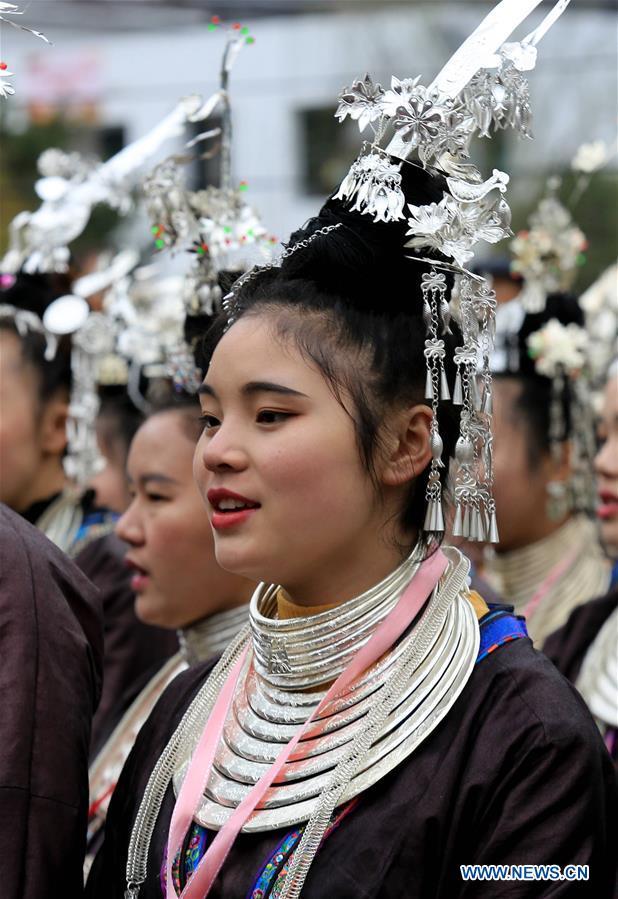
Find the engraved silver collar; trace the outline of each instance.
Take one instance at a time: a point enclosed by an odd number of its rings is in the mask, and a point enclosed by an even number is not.
[[[422,548],[418,543],[412,552],[396,569],[367,591],[329,610],[314,615],[281,620],[276,617],[278,586],[261,584],[254,593],[250,605],[250,622],[252,632],[255,670],[268,686],[284,690],[305,690],[332,683],[345,668],[350,660],[369,639],[379,625],[395,606],[402,593],[418,569],[422,556]]]

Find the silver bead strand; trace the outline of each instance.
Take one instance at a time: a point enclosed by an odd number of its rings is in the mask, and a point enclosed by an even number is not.
[[[240,311],[237,304],[236,295],[240,288],[259,275],[267,271],[280,267],[281,263],[299,250],[307,248],[314,240],[331,232],[342,226],[343,223],[339,222],[332,225],[326,226],[316,231],[307,238],[296,243],[284,251],[277,262],[255,266],[236,280],[231,289],[222,300],[222,308],[227,318],[227,322],[224,331],[227,331],[236,320]]]

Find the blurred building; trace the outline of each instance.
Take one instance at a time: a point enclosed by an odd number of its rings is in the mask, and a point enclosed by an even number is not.
[[[17,93],[3,109],[7,129],[19,131],[29,120],[42,121],[59,113],[80,125],[80,144],[105,156],[151,129],[182,95],[215,91],[223,36],[208,30],[209,17],[215,12],[228,21],[239,16],[256,40],[239,57],[232,75],[235,177],[248,181],[251,201],[258,207],[269,230],[283,237],[315,211],[321,198],[337,184],[360,145],[355,124],[339,127],[332,117],[340,89],[366,70],[384,84],[393,72],[401,77],[421,74],[427,84],[450,54],[476,26],[491,4],[475,2],[389,2],[274,0],[212,3],[198,2],[154,3],[126,0],[121,5],[111,0],[35,0],[28,6],[27,23],[44,31],[54,43],[52,48],[12,30],[4,29],[2,56],[10,65]],[[508,134],[486,144],[487,162],[512,172],[519,202],[538,193],[541,175],[567,167],[583,140],[615,140],[617,99],[615,4],[580,2],[572,4],[543,42],[539,65],[530,78],[536,141],[524,142]],[[548,10],[545,4],[530,19],[520,36],[531,30]],[[196,168],[194,178],[198,181],[209,174]]]

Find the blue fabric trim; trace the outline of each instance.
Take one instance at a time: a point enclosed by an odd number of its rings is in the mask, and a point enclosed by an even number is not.
[[[490,608],[490,612],[480,620],[480,641],[479,650],[476,661],[477,664],[488,655],[496,649],[508,642],[528,636],[526,625],[524,619],[516,616],[502,608]]]
[[[109,510],[96,510],[86,514],[77,532],[72,545],[76,545],[89,535],[90,531],[94,528],[102,526],[112,531],[116,522],[120,519],[120,515]]]

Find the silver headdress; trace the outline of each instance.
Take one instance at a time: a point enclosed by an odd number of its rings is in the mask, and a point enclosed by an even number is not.
[[[51,44],[48,38],[42,33],[23,25],[6,16],[19,16],[23,15],[25,11],[20,9],[17,5],[10,3],[5,0],[0,0],[0,23],[8,25],[18,30],[29,33],[42,40],[47,44]],[[0,98],[6,98],[16,93],[12,83],[8,79],[13,77],[14,73],[8,70],[8,64],[0,59]]]
[[[570,478],[566,485],[560,485],[559,501],[555,517],[562,517],[565,510],[571,509],[590,513],[595,507],[596,495],[593,462],[596,452],[594,414],[590,390],[590,367],[589,360],[592,355],[592,346],[586,329],[572,322],[565,325],[556,318],[552,318],[541,328],[527,337],[527,353],[533,361],[536,373],[551,380],[551,389],[549,435],[550,451],[560,460],[563,443],[568,439],[570,446]],[[569,423],[565,417],[564,404],[565,392],[569,399]]]
[[[143,182],[147,211],[152,223],[152,231],[157,251],[169,250],[173,253],[188,252],[193,258],[191,269],[184,277],[183,300],[187,317],[212,316],[220,309],[222,296],[218,274],[224,270],[243,270],[258,260],[263,263],[270,259],[276,239],[267,233],[256,211],[246,202],[247,182],[233,185],[231,172],[232,126],[229,80],[233,65],[243,47],[254,42],[247,28],[236,23],[229,28],[222,58],[219,90],[202,106],[201,115],[204,120],[217,113],[218,119],[215,127],[203,132],[187,144],[188,151],[200,144],[214,145],[200,158],[219,157],[220,171],[219,183],[195,191],[187,190],[184,166],[194,158],[190,155],[169,157],[156,167]],[[195,367],[192,348],[182,339],[170,355],[170,373],[177,387],[194,392],[202,379],[201,373]],[[223,25],[216,15],[209,25],[211,31],[219,30]]]
[[[558,199],[557,193],[560,183],[560,178],[549,178],[547,186],[547,192],[530,218],[528,229],[517,234],[511,245],[513,256],[511,271],[525,280],[518,298],[526,312],[534,313],[543,311],[547,295],[568,291],[574,282],[578,267],[585,262],[584,252],[587,246],[586,237],[574,222],[570,212]]]
[[[199,96],[195,95],[184,99],[151,131],[103,163],[56,149],[45,150],[38,162],[40,176],[34,187],[42,203],[36,211],[19,213],[9,225],[9,247],[0,267],[6,273],[65,272],[68,268],[70,244],[83,232],[95,205],[104,203],[126,215],[133,207],[132,192],[139,184],[145,168],[167,140],[182,134],[188,122],[199,122],[210,112]],[[98,451],[94,427],[99,405],[97,390],[101,369],[113,362],[117,369],[123,360],[115,352],[115,342],[123,323],[121,318],[90,310],[87,297],[107,286],[121,292],[121,285],[128,285],[128,275],[137,263],[137,255],[130,251],[116,256],[105,272],[98,272],[75,283],[72,296],[58,298],[47,311],[44,322],[47,335],[72,335],[72,361],[73,379],[68,426],[68,451],[65,463],[67,474],[81,485],[86,484],[103,463]]]
[[[594,141],[580,145],[571,163],[571,167],[576,179],[573,189],[564,203],[557,196],[562,183],[558,176],[548,177],[545,193],[534,212],[530,215],[528,228],[518,233],[511,244],[512,259],[511,271],[523,279],[524,284],[518,298],[526,312],[534,313],[544,311],[547,295],[570,290],[576,278],[578,269],[586,262],[587,238],[573,219],[572,211],[588,187],[595,172],[603,168],[616,153],[616,146],[610,147],[602,141]]]
[[[504,196],[510,176],[496,169],[486,180],[468,157],[473,137],[489,137],[492,131],[511,127],[529,139],[531,117],[528,88],[523,72],[534,68],[538,43],[570,2],[560,0],[532,33],[519,43],[505,43],[516,27],[539,5],[539,0],[504,0],[493,9],[427,88],[419,78],[393,79],[387,90],[366,75],[341,92],[336,117],[341,121],[349,117],[358,123],[359,130],[373,132],[334,196],[357,212],[371,216],[375,222],[408,221],[407,258],[431,264],[431,271],[422,278],[423,316],[425,324],[426,396],[435,412],[430,436],[432,457],[426,496],[428,506],[423,530],[437,535],[444,531],[441,477],[443,445],[438,428],[437,413],[439,401],[451,401],[461,408],[461,433],[456,445],[455,512],[454,532],[471,540],[498,540],[492,489],[491,417],[492,403],[489,360],[494,330],[495,297],[481,279],[464,268],[473,257],[473,247],[480,241],[493,244],[510,235],[510,211]],[[446,178],[447,188],[440,202],[418,206],[407,204],[401,185],[403,165],[419,165]],[[453,356],[458,371],[451,398],[445,372],[445,334],[450,333],[451,310],[445,272],[456,273],[463,342]],[[235,314],[234,297],[228,296],[225,304],[230,322]],[[482,370],[477,381],[479,358]]]

